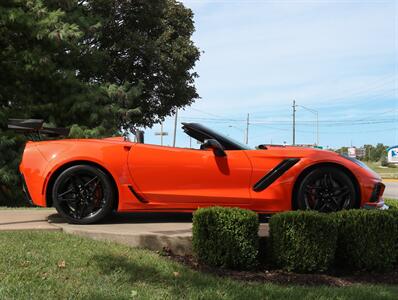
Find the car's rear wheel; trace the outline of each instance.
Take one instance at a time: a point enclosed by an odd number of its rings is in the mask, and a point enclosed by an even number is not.
[[[300,183],[297,192],[296,205],[298,209],[313,210],[324,212],[331,212],[354,208],[357,200],[357,194],[354,183],[348,175],[343,171],[335,167],[331,167],[319,167],[309,172]]]
[[[107,216],[112,210],[115,194],[111,180],[103,171],[95,167],[87,165],[76,165],[64,170],[55,180],[52,191],[52,197],[54,205],[60,215],[64,217],[68,222],[78,224],[88,224],[97,222]]]

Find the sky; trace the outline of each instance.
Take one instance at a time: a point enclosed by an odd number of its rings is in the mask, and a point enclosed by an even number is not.
[[[245,134],[247,114],[249,114],[249,145],[292,143],[292,103],[294,99],[298,105],[296,116],[296,144],[314,144],[317,140],[316,127],[316,110],[319,121],[319,144],[324,147],[337,148],[343,146],[383,143],[392,146],[398,144],[398,1],[377,0],[351,1],[338,0],[332,1],[271,1],[183,0],[184,5],[193,11],[196,31],[191,39],[203,53],[194,70],[199,74],[195,84],[200,97],[192,106],[178,112],[177,147],[189,147],[190,140],[181,130],[180,122],[196,122],[201,123],[243,142]],[[173,145],[174,116],[165,120],[163,127],[168,134],[163,141],[164,145]],[[154,134],[160,131],[160,125],[156,125],[151,129],[145,129],[145,143],[160,144],[160,137]]]

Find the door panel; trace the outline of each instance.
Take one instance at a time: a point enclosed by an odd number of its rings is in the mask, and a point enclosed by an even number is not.
[[[249,190],[252,170],[250,161],[244,152],[239,150],[231,151],[226,151],[227,157],[216,157],[211,150],[201,150],[167,147],[153,145],[135,144],[130,151],[128,161],[130,172],[136,188],[150,205],[166,206],[174,203],[178,205],[184,203],[211,205],[238,205],[245,206],[250,204],[250,194]]]

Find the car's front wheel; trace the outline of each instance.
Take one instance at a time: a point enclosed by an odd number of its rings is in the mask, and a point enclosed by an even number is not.
[[[354,183],[348,175],[343,171],[335,167],[327,167],[319,167],[309,172],[300,183],[297,191],[296,206],[299,209],[310,210],[314,210],[322,212],[332,212],[356,207],[357,194]]]
[[[52,197],[54,205],[60,215],[65,218],[68,222],[78,224],[88,224],[97,222],[109,214],[112,210],[115,195],[114,188],[110,179],[103,171],[95,167],[87,165],[76,165],[64,170],[56,179],[52,191]]]

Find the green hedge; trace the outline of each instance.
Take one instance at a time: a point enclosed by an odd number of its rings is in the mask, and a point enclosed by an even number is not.
[[[394,199],[386,199],[384,200],[386,205],[388,205],[390,209],[396,209],[394,210],[398,209],[398,200]]]
[[[193,249],[199,261],[212,266],[220,266],[235,269],[249,269],[253,268],[257,265],[258,245],[258,233],[259,223],[257,214],[251,211],[235,208],[209,207],[197,210],[194,214],[193,219]]]
[[[398,209],[393,208],[387,211],[355,209],[336,213],[326,214],[310,211],[296,211],[281,213],[272,216],[269,222],[270,238],[262,239],[259,247],[258,229],[259,225],[257,214],[251,211],[234,208],[211,207],[197,210],[193,218],[193,249],[199,261],[212,266],[218,266],[235,269],[250,269],[258,265],[258,260],[264,264],[272,263],[279,267],[289,271],[308,272],[324,272],[334,264],[355,270],[370,270],[385,271],[391,269],[398,261]]]
[[[336,258],[340,266],[346,266],[356,270],[374,270],[383,271],[391,269],[396,261],[397,257],[397,245],[398,229],[397,214],[390,211],[364,210],[355,210],[343,211],[335,214],[339,222],[338,248],[337,249]]]
[[[397,229],[398,227],[398,209],[393,207],[388,210],[388,213],[390,213],[394,219]],[[395,238],[395,264],[398,265],[398,233],[397,236]],[[396,201],[398,202],[397,200],[390,200],[392,201]]]
[[[294,211],[290,212],[280,213],[271,217],[269,224],[272,255],[274,262],[277,266],[289,271],[310,272],[324,271],[328,269],[333,262],[335,254],[337,238],[338,225],[333,219],[331,215],[310,211]]]

